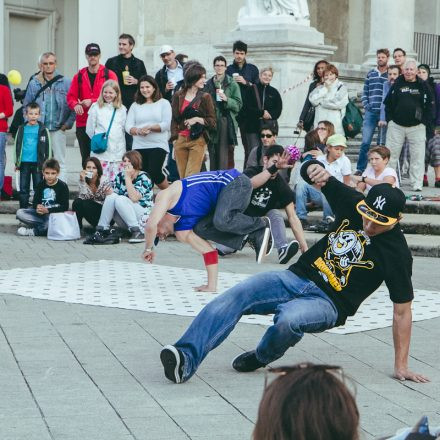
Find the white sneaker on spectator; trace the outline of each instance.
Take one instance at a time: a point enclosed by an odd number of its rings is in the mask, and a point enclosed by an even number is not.
[[[31,237],[35,236],[35,233],[33,228],[20,227],[17,231],[17,234],[21,236],[31,236]]]

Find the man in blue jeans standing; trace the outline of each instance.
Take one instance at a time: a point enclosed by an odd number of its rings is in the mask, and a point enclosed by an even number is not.
[[[411,281],[412,267],[412,257],[399,224],[405,204],[405,197],[402,191],[387,184],[376,185],[370,191],[367,197],[340,182],[327,171],[319,161],[311,160],[302,164],[301,175],[306,181],[322,189],[336,215],[334,230],[327,234],[305,253],[287,271],[262,273],[251,277],[216,298],[204,307],[181,338],[173,345],[168,345],[163,348],[160,355],[166,377],[172,382],[181,383],[190,379],[208,353],[224,341],[244,314],[274,314],[274,324],[268,328],[255,350],[241,354],[233,360],[232,367],[239,372],[250,372],[265,366],[283,356],[287,349],[299,342],[305,333],[321,332],[344,323],[347,317],[355,314],[361,303],[385,281],[394,304],[393,329],[395,355],[394,376],[401,380],[409,379],[418,382],[428,382],[427,378],[408,369],[408,360],[412,321],[411,308],[413,290]]]
[[[380,109],[383,99],[383,85],[387,80],[388,76],[387,72],[389,53],[389,49],[378,49],[376,53],[377,55],[377,66],[369,71],[365,79],[362,97],[362,103],[365,110],[362,132],[362,142],[358,158],[356,175],[361,175],[368,163],[368,153],[372,139],[380,118]],[[385,128],[380,127],[379,130],[377,145],[381,145],[385,140]]]

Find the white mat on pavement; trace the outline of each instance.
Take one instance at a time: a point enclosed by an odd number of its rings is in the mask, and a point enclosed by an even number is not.
[[[0,293],[15,294],[34,298],[119,308],[141,310],[150,312],[188,316],[195,316],[216,294],[195,292],[192,287],[203,284],[206,279],[206,272],[202,270],[189,269],[112,260],[101,260],[82,263],[63,264],[22,269],[0,270]],[[341,334],[352,333],[391,326],[392,321],[392,303],[389,298],[387,289],[381,287],[362,305],[355,317],[348,319],[346,325],[328,331]],[[440,292],[416,290],[413,305],[413,321],[424,320],[440,316]],[[250,276],[246,274],[219,273],[219,292],[222,292]],[[252,315],[241,318],[241,322],[247,323],[268,325],[272,324],[272,316],[262,316]]]

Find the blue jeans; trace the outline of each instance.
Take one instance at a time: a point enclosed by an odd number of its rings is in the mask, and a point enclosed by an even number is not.
[[[364,116],[362,131],[362,142],[359,153],[359,156],[356,168],[360,171],[364,171],[366,169],[368,162],[368,153],[373,137],[374,133],[379,121],[380,116],[380,112],[373,112],[366,110]],[[385,127],[379,128],[378,133],[377,144],[381,145],[385,143],[386,132],[386,128]]]
[[[26,209],[19,209],[16,213],[16,218],[21,222],[30,227],[34,229],[35,236],[46,236],[48,228],[49,214],[42,214],[44,215],[37,214],[36,210],[32,208],[28,208]]]
[[[42,179],[42,174],[38,170],[37,163],[29,162],[22,162],[20,166],[20,189],[19,200],[20,208],[27,208],[29,205],[30,186],[31,176],[34,190]]]
[[[308,200],[314,203],[314,204],[323,208],[323,217],[324,219],[329,216],[333,216],[333,213],[329,204],[327,200],[324,195],[320,191],[316,189],[311,185],[306,182],[302,179],[299,179],[295,189],[296,197],[296,212],[298,217],[302,220],[306,220],[307,216],[307,211],[306,204]]]
[[[256,349],[257,360],[265,364],[270,363],[283,356],[287,349],[299,342],[305,333],[311,333],[322,332],[334,326],[336,322],[338,314],[334,304],[324,292],[309,280],[301,278],[289,271],[285,270],[262,273],[252,276],[214,299],[204,307],[181,338],[173,345],[182,352],[184,357],[183,380],[188,380],[195,372],[208,353],[222,343],[232,331],[242,315],[258,314],[262,315],[274,313],[274,324],[268,328]]]
[[[7,137],[7,133],[4,132],[0,132],[0,192],[3,187],[4,179],[4,175],[6,163],[6,154],[5,150]]]

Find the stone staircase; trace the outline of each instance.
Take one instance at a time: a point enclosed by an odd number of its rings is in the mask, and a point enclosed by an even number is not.
[[[413,255],[431,257],[440,257],[440,201],[429,201],[425,200],[417,201],[408,200],[401,224],[406,236]],[[18,208],[18,201],[0,201],[0,233],[9,234],[15,234],[18,225],[15,219],[15,213]],[[68,162],[68,182],[71,193],[71,203],[77,194],[77,181],[80,169],[80,161],[78,149],[70,145],[67,152]],[[423,189],[422,193],[416,193],[411,192],[408,182],[404,181],[402,188],[407,196],[440,197],[440,189],[432,188],[434,179],[433,171],[430,167],[429,176],[431,187]],[[347,155],[350,159],[354,168],[356,163],[361,140],[361,134],[354,139],[350,139],[348,143]],[[321,233],[306,232],[306,238],[310,246],[322,237]],[[322,212],[316,211],[309,214],[311,224],[317,223],[322,219]],[[237,166],[240,170],[242,162],[241,154],[243,149],[237,147]],[[7,161],[6,175],[14,175],[10,161]],[[11,146],[8,146],[7,154],[10,158]],[[287,228],[288,234],[292,235],[289,227]]]

